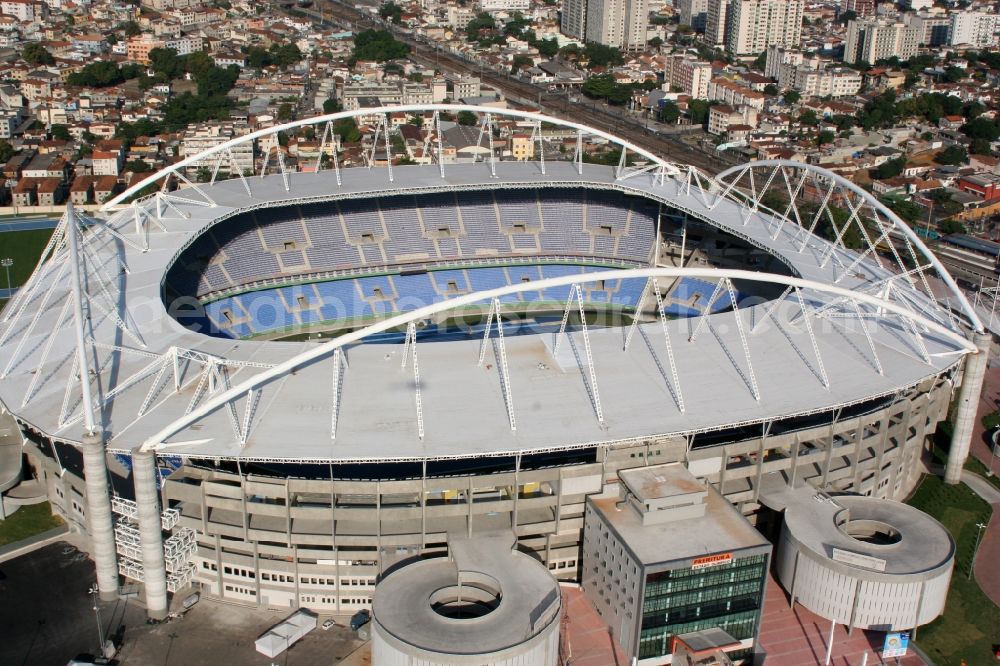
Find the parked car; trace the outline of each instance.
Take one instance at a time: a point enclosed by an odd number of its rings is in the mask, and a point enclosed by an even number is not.
[[[323,630],[328,630],[334,626],[336,622],[332,619],[327,619],[327,620],[323,622],[321,626]]]
[[[352,630],[356,631],[370,621],[370,610],[364,609],[359,611],[352,616],[350,625]]]

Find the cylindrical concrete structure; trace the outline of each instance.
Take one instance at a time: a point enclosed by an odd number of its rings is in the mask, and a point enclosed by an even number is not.
[[[142,558],[147,613],[150,619],[161,620],[167,616],[167,590],[160,507],[156,478],[155,454],[151,452],[143,452],[138,447],[132,450],[133,475]]]
[[[893,501],[850,495],[829,497],[809,488],[802,488],[787,504],[775,568],[778,579],[794,600],[820,616],[852,628],[906,630],[928,623],[943,612],[954,564],[955,544],[946,528],[931,517],[913,507]]]
[[[991,336],[989,332],[975,333],[974,341],[979,351],[966,357],[964,374],[954,417],[954,428],[943,481],[949,484],[959,484],[962,470],[969,452],[977,411],[978,402],[982,389],[990,352]]]
[[[557,582],[545,567],[525,554],[511,550],[514,538],[478,535],[476,541],[461,540],[452,545],[452,561],[441,558],[419,561],[394,572],[377,585],[373,602],[372,639],[372,663],[384,666],[556,666],[558,662],[561,597]]]
[[[82,444],[87,501],[87,518],[92,545],[100,597],[104,601],[118,599],[119,587],[118,568],[114,532],[114,526],[108,486],[108,474],[104,442],[102,437],[94,432],[83,435]]]

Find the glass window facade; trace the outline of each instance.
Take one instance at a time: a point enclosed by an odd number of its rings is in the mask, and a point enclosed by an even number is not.
[[[717,627],[740,640],[751,638],[758,624],[762,603],[766,577],[767,554],[736,557],[727,564],[695,570],[689,568],[669,570],[647,575],[640,636],[639,658],[648,658],[669,654],[671,638],[675,635]]]

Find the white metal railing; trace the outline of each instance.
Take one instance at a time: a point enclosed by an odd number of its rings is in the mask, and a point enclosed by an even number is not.
[[[112,511],[115,513],[131,520],[137,520],[138,514],[138,510],[136,501],[118,496],[111,497]],[[178,523],[180,516],[179,510],[172,508],[161,511],[161,526],[164,531],[169,531]]]
[[[195,564],[188,564],[187,566],[175,572],[169,573],[166,580],[167,586],[167,590],[172,593],[176,593],[190,584],[194,577],[196,569]]]

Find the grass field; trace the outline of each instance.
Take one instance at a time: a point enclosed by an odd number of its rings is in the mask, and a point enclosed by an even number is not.
[[[57,516],[52,515],[50,506],[48,502],[21,507],[6,520],[0,521],[0,547],[41,533],[64,524],[62,519]]]
[[[41,253],[51,236],[53,229],[31,230],[0,233],[0,258],[13,258],[14,263],[10,271],[11,282],[13,287],[18,287],[26,281],[33,271]],[[6,288],[6,273],[0,269],[0,287]]]
[[[989,522],[991,507],[963,484],[948,486],[938,477],[926,476],[908,503],[924,511],[944,524],[955,539],[957,546],[955,567],[944,614],[933,622],[919,629],[916,642],[938,666],[958,666],[963,663],[969,666],[997,664],[992,655],[992,645],[1000,639],[1000,610],[980,589],[974,578],[968,579],[977,533],[976,524]]]

